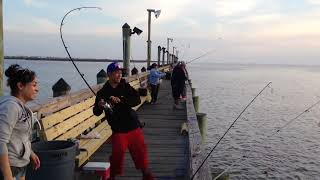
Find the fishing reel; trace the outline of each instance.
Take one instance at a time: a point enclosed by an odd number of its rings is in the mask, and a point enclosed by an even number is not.
[[[113,107],[110,103],[106,102],[104,106],[103,106],[106,113],[106,114],[110,114],[109,115],[113,113],[113,108],[112,110]]]

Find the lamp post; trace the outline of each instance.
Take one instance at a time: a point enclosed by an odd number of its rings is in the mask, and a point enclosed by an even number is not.
[[[150,33],[151,29],[151,12],[153,12],[154,13],[156,18],[158,18],[160,16],[161,10],[149,9],[147,9],[148,13],[148,33],[147,48],[147,67],[151,66],[150,65],[151,59],[151,42],[150,37],[151,31]]]
[[[122,26],[123,42],[123,67],[126,69],[125,76],[129,76],[130,74],[130,57],[131,35],[137,33],[135,34],[140,35],[142,32],[142,30],[141,30],[136,27],[135,26],[133,30],[131,30],[130,26],[126,23]]]
[[[169,63],[170,59],[169,46],[169,41],[171,41],[172,43],[173,39],[171,38],[167,38],[167,52],[168,50],[167,57],[167,63]]]
[[[166,51],[164,50],[167,48],[162,47],[162,65],[165,65],[165,55]]]

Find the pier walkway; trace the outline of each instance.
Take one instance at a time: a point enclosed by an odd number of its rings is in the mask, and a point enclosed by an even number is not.
[[[148,150],[148,154],[150,166],[153,173],[158,180],[172,180],[187,179],[189,168],[189,141],[188,136],[184,136],[180,134],[180,130],[182,122],[187,122],[187,114],[186,110],[177,110],[173,109],[173,99],[171,93],[171,88],[170,81],[163,79],[159,92],[157,104],[153,105],[146,103],[138,109],[139,120],[146,123],[146,125],[143,129]],[[124,166],[124,175],[116,179],[127,180],[134,180],[141,179],[141,172],[136,169],[129,153],[127,151]],[[104,143],[90,159],[89,161],[102,162],[109,162],[109,157],[111,154],[111,143]]]

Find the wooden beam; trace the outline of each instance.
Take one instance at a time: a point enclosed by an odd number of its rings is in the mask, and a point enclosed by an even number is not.
[[[4,71],[4,50],[3,45],[4,47],[3,36],[3,2],[4,1],[0,0],[0,96],[4,95],[3,94],[3,83],[4,75],[3,77]]]

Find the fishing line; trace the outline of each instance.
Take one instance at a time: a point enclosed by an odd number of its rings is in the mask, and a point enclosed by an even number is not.
[[[64,24],[64,21],[67,16],[74,11],[78,10],[80,11],[82,9],[97,9],[102,10],[102,8],[98,7],[78,7],[80,8],[76,8],[71,10],[65,14],[60,24],[60,37],[61,39],[66,52],[67,52],[69,58],[72,63],[83,80],[88,87],[95,96],[96,94],[90,86],[84,77],[84,74],[81,73],[79,69],[75,63],[68,50],[68,47],[67,47],[63,38],[62,28]]]
[[[285,128],[288,126],[297,119],[304,114],[310,112],[310,110],[320,103],[320,100],[318,100],[318,101],[303,111],[295,117],[289,120],[289,121],[279,128],[274,132],[270,135],[268,136],[264,139],[261,141],[263,142],[267,140],[270,140],[271,136],[272,137],[283,130]],[[217,179],[225,173],[231,169],[231,167],[232,167],[236,164],[240,162],[243,158],[247,158],[250,154],[249,155],[240,157],[237,161],[234,162],[230,165],[216,177],[213,179],[215,180]]]
[[[225,132],[223,135],[218,141],[212,149],[208,154],[196,171],[193,175],[191,179],[192,180],[193,180],[198,171],[200,170],[206,161],[210,156],[211,154],[221,141],[233,126],[236,122],[246,110],[255,100],[268,86],[269,88],[269,85],[273,82],[270,82],[255,96],[249,103],[241,112],[229,127]]]
[[[185,63],[188,64],[203,57],[209,54],[210,54],[216,50],[211,50],[207,52],[198,57],[195,58]]]

